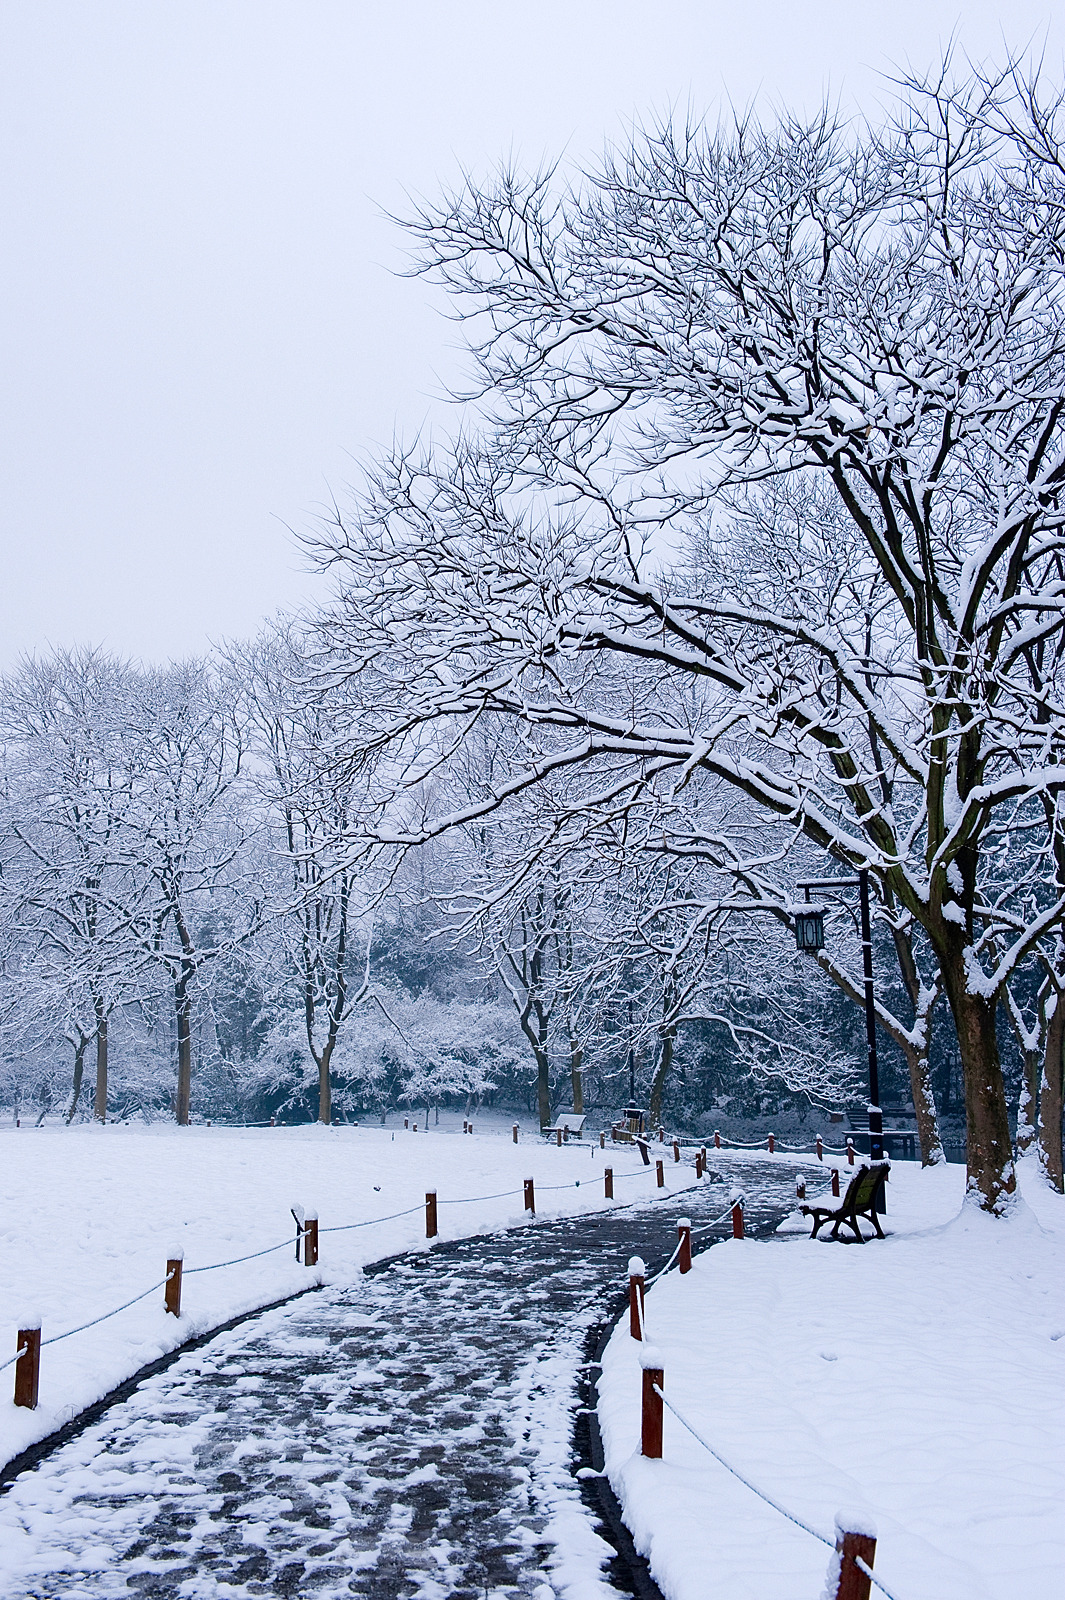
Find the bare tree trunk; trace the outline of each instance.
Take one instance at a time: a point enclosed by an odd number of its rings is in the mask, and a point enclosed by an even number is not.
[[[967,1133],[967,1193],[977,1198],[982,1209],[999,1216],[1004,1213],[1017,1187],[1005,1090],[1001,1069],[996,1030],[996,1002],[992,999],[970,993],[960,946],[943,949],[939,960],[945,989],[954,1018],[961,1057]]]
[[[331,1122],[331,1089],[330,1062],[336,1035],[329,1037],[318,1059],[319,1095],[318,1122],[327,1125]]]
[[[96,1080],[94,1102],[94,1118],[102,1123],[106,1122],[108,1089],[108,1020],[102,997],[94,996],[94,1009],[96,1021]]]
[[[672,1065],[675,1039],[675,1029],[668,1029],[662,1037],[659,1061],[652,1082],[649,1101],[649,1123],[652,1128],[661,1123],[661,1109],[665,1086]]]
[[[75,1048],[75,1052],[71,1099],[69,1105],[66,1117],[66,1124],[70,1125],[77,1111],[83,1081],[84,1059],[88,1043],[88,1036],[80,1034]]]
[[[1022,1071],[1018,1102],[1016,1130],[1016,1152],[1018,1159],[1026,1154],[1036,1142],[1038,1135],[1041,1072],[1044,1065],[1037,1050],[1022,1050]]]
[[[177,1027],[177,1089],[175,1105],[176,1122],[182,1126],[188,1126],[190,1121],[192,1058],[191,1018],[192,1004],[188,985],[192,975],[190,971],[183,969],[182,974],[175,984],[175,1007]]]
[[[945,1162],[930,1072],[929,1055],[934,998],[930,1003],[920,980],[914,955],[911,930],[892,924],[893,941],[903,982],[909,994],[914,1013],[914,1034],[924,1039],[921,1047],[898,1039],[906,1058],[910,1079],[911,1097],[914,1107],[922,1166],[933,1166]],[[923,1034],[915,1027],[923,1014]]]
[[[1040,1166],[1048,1182],[1059,1192],[1065,1192],[1062,1152],[1063,1092],[1065,1084],[1065,997],[1058,993],[1048,1019],[1044,1062],[1040,1083],[1038,1133]]]
[[[582,1069],[583,1059],[583,1052],[576,1038],[570,1037],[570,1063],[572,1094],[572,1106],[574,1111],[578,1116],[584,1113]]]

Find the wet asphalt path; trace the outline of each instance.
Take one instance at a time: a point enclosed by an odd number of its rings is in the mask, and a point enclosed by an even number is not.
[[[560,1590],[559,1569],[585,1574],[605,1594],[648,1592],[599,1513],[598,1485],[573,1474],[589,1452],[588,1424],[573,1433],[579,1386],[602,1324],[616,1315],[629,1255],[642,1254],[652,1270],[673,1250],[676,1217],[688,1212],[696,1226],[726,1209],[728,1185],[706,1181],[683,1196],[451,1243],[371,1267],[352,1286],[327,1288],[263,1315],[185,1355],[16,1482],[0,1501],[0,1587],[4,1600],[178,1600],[263,1596],[367,1596],[379,1600],[551,1599]],[[794,1203],[795,1162],[781,1156],[742,1166],[749,1232],[770,1231]]]

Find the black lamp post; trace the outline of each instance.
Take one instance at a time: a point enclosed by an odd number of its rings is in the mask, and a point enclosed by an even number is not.
[[[860,924],[863,955],[865,1012],[866,1019],[870,1105],[868,1110],[869,1122],[870,1159],[875,1162],[883,1160],[883,1119],[880,1105],[876,1043],[870,907],[868,869],[861,869],[857,878],[818,880],[798,885],[805,891],[807,904],[794,917],[797,947],[803,952],[813,954],[824,946],[824,910],[810,903],[810,890],[833,890],[858,887],[860,894]]]

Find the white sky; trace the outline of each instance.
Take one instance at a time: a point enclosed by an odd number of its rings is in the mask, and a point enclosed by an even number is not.
[[[327,499],[355,476],[354,458],[423,423],[459,362],[454,332],[425,283],[395,278],[404,240],[378,211],[402,208],[404,190],[430,196],[463,165],[482,173],[511,150],[532,165],[546,155],[592,153],[635,112],[722,99],[817,102],[826,90],[865,107],[884,92],[877,73],[894,62],[928,63],[955,27],[969,54],[984,56],[1047,38],[1049,63],[1060,72],[1063,31],[1052,0],[946,4],[939,0],[530,0],[529,4],[415,0],[386,6],[343,0],[7,0],[0,6],[0,309],[3,427],[0,433],[0,666],[42,645],[97,641],[150,660],[199,650],[211,639],[252,632],[262,614],[302,600],[312,587],[285,525],[307,528]]]

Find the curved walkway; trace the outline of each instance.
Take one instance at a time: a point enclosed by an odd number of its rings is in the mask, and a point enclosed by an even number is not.
[[[572,1586],[586,1596],[633,1592],[633,1574],[574,1477],[573,1405],[585,1345],[615,1304],[631,1253],[660,1264],[673,1248],[677,1214],[706,1219],[724,1210],[728,1190],[706,1182],[682,1197],[469,1239],[373,1266],[352,1286],[328,1288],[261,1316],[184,1356],[18,1480],[0,1502],[0,1591],[7,1600],[96,1600],[118,1595],[155,1600],[266,1596],[368,1596],[378,1600],[550,1599]],[[794,1203],[795,1163],[779,1157],[742,1165],[749,1230],[769,1230]]]

